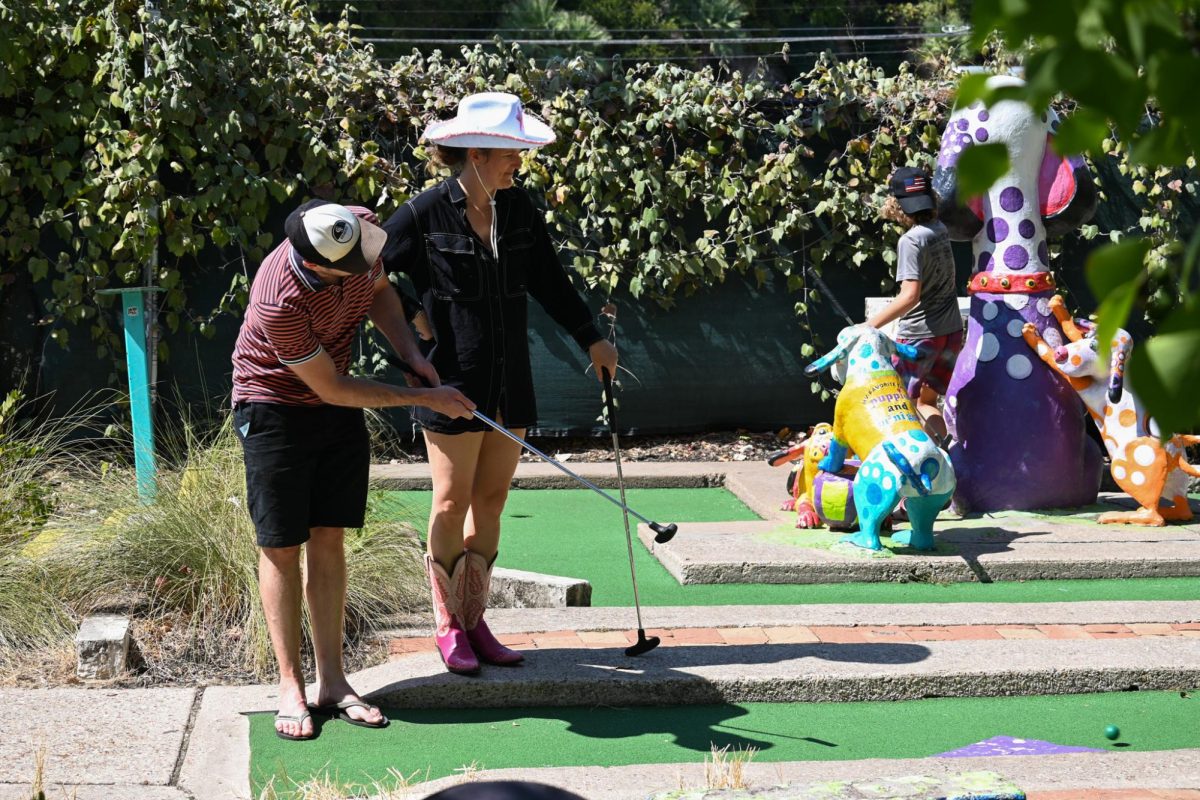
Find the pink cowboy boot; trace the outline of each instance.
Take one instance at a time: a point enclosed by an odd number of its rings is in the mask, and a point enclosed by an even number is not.
[[[431,555],[426,554],[426,565],[431,585],[436,628],[436,647],[446,667],[450,672],[467,675],[477,674],[481,666],[472,649],[462,622],[462,601],[464,594],[462,590],[467,565],[465,557],[460,557],[456,562],[450,575]]]
[[[482,618],[486,610],[494,557],[490,560],[480,554],[467,549],[461,560],[466,562],[465,595],[462,615],[467,638],[480,661],[494,665],[509,666],[518,664],[523,661],[523,654],[499,644]]]

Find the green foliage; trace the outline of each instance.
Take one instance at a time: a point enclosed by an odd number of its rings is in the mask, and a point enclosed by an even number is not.
[[[1010,167],[1009,155],[1006,146],[1001,143],[978,144],[963,152],[957,166],[960,171],[960,176],[958,180],[959,190],[964,200],[975,198],[985,193],[993,183],[1009,171]]]
[[[1159,337],[1136,348],[1129,364],[1129,380],[1167,434],[1200,424],[1200,403],[1195,402],[1194,387],[1200,384],[1200,315],[1196,309],[1200,292],[1191,270],[1200,241],[1193,209],[1198,187],[1195,156],[1200,140],[1200,112],[1194,100],[1194,89],[1200,79],[1200,57],[1195,48],[1195,0],[1076,0],[1070,3],[1033,4],[988,0],[975,0],[973,18],[976,44],[996,30],[1009,46],[1030,46],[1024,88],[981,93],[986,103],[1003,95],[1019,97],[1039,109],[1064,93],[1077,108],[1060,133],[1061,147],[1089,153],[1095,159],[1113,158],[1142,214],[1135,231],[1113,231],[1114,242],[1125,232],[1143,241],[1118,245],[1094,258],[1090,278],[1100,300],[1100,328],[1106,332],[1122,326],[1136,304],[1144,306],[1152,318],[1161,320]],[[1125,186],[1105,186],[1104,200],[1115,201]],[[1085,235],[1097,235],[1094,225]]]
[[[534,38],[591,40],[599,41],[611,38],[605,29],[586,13],[559,9],[556,0],[511,0],[500,17],[501,28],[522,32],[518,36]],[[540,54],[543,50],[532,46],[529,50],[531,54]]]
[[[66,345],[67,323],[85,323],[108,353],[120,347],[96,290],[151,281],[165,289],[162,319],[172,331],[191,323],[206,333],[213,309],[194,310],[187,301],[192,279],[180,266],[202,252],[221,248],[233,263],[258,260],[272,241],[262,230],[273,205],[335,188],[350,200],[376,197],[380,170],[373,145],[356,140],[348,117],[370,102],[363,88],[378,64],[352,45],[345,26],[317,26],[299,0],[268,2],[160,2],[162,17],[150,17],[142,2],[86,0],[70,4],[33,0],[0,5],[0,101],[9,109],[0,120],[0,249],[6,269],[24,269],[54,290],[44,320],[56,340]],[[244,278],[236,277],[223,308],[235,308],[245,292]],[[142,274],[154,257],[159,261],[151,276]]]
[[[715,72],[668,65],[613,69],[585,57],[539,67],[516,48],[464,50],[460,58],[408,56],[385,71],[352,37],[348,24],[316,25],[300,0],[215,3],[162,2],[160,20],[146,17],[142,3],[90,1],[71,11],[45,1],[0,10],[8,35],[0,94],[15,110],[0,121],[0,247],[4,270],[24,269],[51,286],[54,295],[44,321],[65,344],[66,323],[87,321],[103,355],[119,358],[120,340],[96,290],[143,283],[145,264],[158,257],[153,282],[165,288],[160,318],[168,328],[209,333],[215,314],[238,311],[246,296],[248,268],[274,243],[265,230],[270,212],[314,195],[374,205],[385,215],[424,184],[417,176],[425,153],[416,140],[429,118],[449,116],[459,96],[486,88],[513,90],[557,128],[561,142],[528,164],[526,185],[544,196],[550,228],[566,246],[572,264],[590,285],[610,290],[620,284],[664,304],[737,271],[763,278],[774,268],[801,287],[796,258],[850,269],[891,249],[875,216],[879,186],[892,167],[933,150],[944,103],[930,99],[949,83],[943,76],[929,83],[906,71],[891,77],[863,62],[820,61],[808,75],[784,87],[739,73],[720,81]],[[216,307],[197,307],[191,291],[202,272],[219,264],[230,274],[230,287]]]
[[[671,15],[679,21],[681,26],[685,28],[691,27],[711,34],[723,30],[737,30],[749,12],[741,0],[674,0],[667,5],[671,10]]]
[[[384,217],[425,184],[419,134],[430,119],[450,117],[460,96],[485,89],[511,90],[555,128],[560,140],[527,160],[522,183],[538,197],[566,262],[589,286],[607,293],[620,286],[665,306],[738,272],[762,281],[779,272],[793,291],[804,290],[803,267],[850,270],[894,262],[895,228],[877,218],[888,174],[900,164],[933,165],[955,80],[951,60],[934,58],[890,73],[862,61],[821,57],[804,74],[783,85],[763,76],[668,64],[623,66],[587,57],[536,63],[514,45],[465,48],[458,54],[409,54],[384,69],[355,38],[347,21],[318,25],[300,0],[161,3],[162,19],[145,18],[142,3],[87,0],[68,14],[60,4],[40,1],[0,10],[9,38],[1,44],[0,95],[14,110],[0,121],[0,270],[27,270],[53,290],[46,321],[64,343],[65,322],[86,321],[104,356],[119,357],[120,341],[96,289],[142,284],[144,265],[157,255],[154,282],[166,289],[160,319],[168,328],[209,333],[216,314],[240,312],[250,267],[270,248],[279,210],[314,195],[375,206]],[[1124,139],[1103,141],[1108,162],[1120,177],[1103,188],[1135,209],[1151,242],[1146,290],[1163,309],[1174,308],[1179,240],[1191,231],[1195,168],[1158,169],[1133,162]],[[217,304],[201,307],[192,289],[210,268],[228,272],[229,289]],[[865,25],[873,11],[851,3],[854,22]],[[996,58],[1009,57],[1003,43],[987,42]],[[573,7],[606,8],[601,0]]]

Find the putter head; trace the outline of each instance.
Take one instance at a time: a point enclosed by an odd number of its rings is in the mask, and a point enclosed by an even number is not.
[[[633,657],[642,655],[652,650],[660,644],[660,637],[646,637],[645,633],[643,629],[638,629],[638,641],[625,650],[626,656]]]
[[[677,525],[674,523],[669,523],[665,525],[655,522],[650,522],[649,525],[655,533],[655,541],[658,543],[665,543],[671,540],[677,532]]]

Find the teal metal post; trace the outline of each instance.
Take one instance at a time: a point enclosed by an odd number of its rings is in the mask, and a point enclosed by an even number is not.
[[[143,502],[152,502],[156,495],[156,478],[154,436],[147,349],[147,324],[145,314],[144,289],[139,287],[121,291],[133,431],[136,475],[139,496]]]

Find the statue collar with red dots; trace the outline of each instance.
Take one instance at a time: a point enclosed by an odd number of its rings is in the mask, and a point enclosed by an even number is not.
[[[1016,293],[1029,294],[1052,290],[1057,287],[1051,272],[1013,273],[997,273],[988,271],[976,273],[972,277],[967,289],[969,294],[982,293]]]

